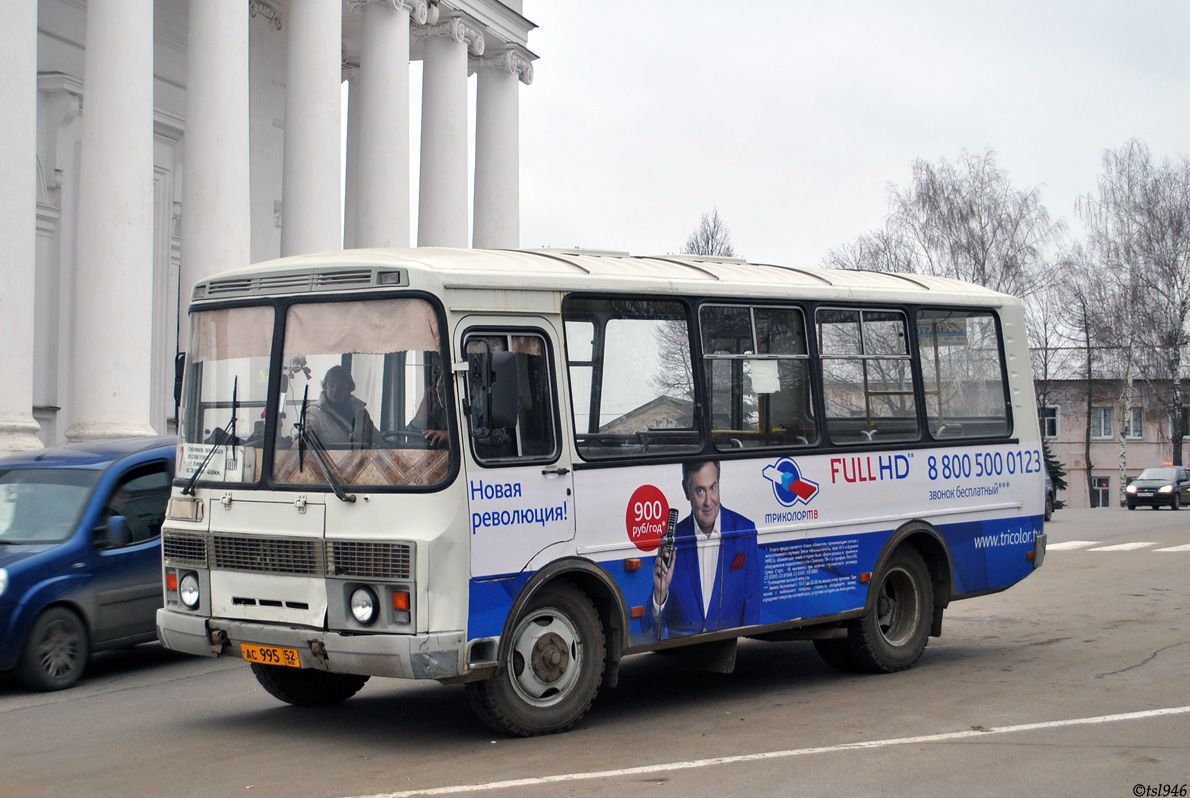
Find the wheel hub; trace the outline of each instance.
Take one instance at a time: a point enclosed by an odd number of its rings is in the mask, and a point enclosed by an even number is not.
[[[59,677],[71,668],[77,656],[77,645],[68,632],[62,629],[59,624],[52,627],[40,647],[40,660],[45,671],[55,677]]]
[[[563,638],[555,632],[548,632],[540,637],[534,644],[531,659],[531,666],[537,679],[545,683],[553,683],[562,678],[570,664],[570,655],[569,648]]]

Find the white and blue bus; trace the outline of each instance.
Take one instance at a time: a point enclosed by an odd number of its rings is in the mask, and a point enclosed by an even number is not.
[[[624,253],[571,250],[489,251],[429,249],[348,251],[279,260],[212,277],[195,286],[181,402],[177,478],[163,534],[165,607],[157,615],[163,644],[194,655],[243,657],[267,692],[286,702],[310,706],[346,700],[373,675],[463,684],[480,718],[502,732],[527,735],[567,730],[586,712],[601,686],[614,686],[623,656],[669,648],[718,671],[732,668],[738,639],[809,640],[828,663],[844,670],[893,672],[915,664],[951,601],[1004,590],[1030,574],[1044,559],[1044,470],[1021,301],[976,286],[932,277],[792,268],[697,256],[631,257]]]

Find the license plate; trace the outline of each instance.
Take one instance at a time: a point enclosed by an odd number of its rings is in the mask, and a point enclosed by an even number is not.
[[[1142,497],[1152,497],[1155,493],[1152,491],[1140,491],[1138,495]]]
[[[271,665],[301,668],[299,653],[296,649],[241,643],[241,654],[243,659],[256,664]]]

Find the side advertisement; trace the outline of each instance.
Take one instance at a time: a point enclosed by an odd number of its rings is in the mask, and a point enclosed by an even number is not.
[[[864,606],[867,595],[867,579],[885,542],[908,519],[926,520],[941,530],[953,555],[956,595],[1007,586],[1026,576],[1032,568],[1025,555],[1042,526],[1042,458],[1037,448],[1006,445],[876,453],[764,458],[583,470],[574,474],[574,553],[601,563],[619,586],[630,609],[632,642],[638,644],[739,627],[832,615]],[[473,588],[473,612],[505,602],[528,577],[521,574],[478,595]],[[669,530],[670,510],[676,510],[677,523]]]

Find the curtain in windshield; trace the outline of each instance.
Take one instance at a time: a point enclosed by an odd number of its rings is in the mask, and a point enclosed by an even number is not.
[[[343,486],[429,486],[446,479],[454,443],[449,367],[444,367],[437,316],[428,301],[412,298],[295,304],[287,310],[273,476],[281,484]]]

